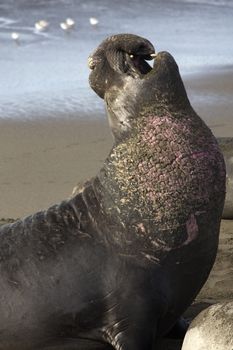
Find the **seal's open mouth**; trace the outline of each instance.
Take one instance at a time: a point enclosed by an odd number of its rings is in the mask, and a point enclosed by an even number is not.
[[[132,70],[137,73],[144,75],[148,73],[153,69],[147,61],[150,60],[154,59],[156,56],[156,54],[152,54],[150,55],[143,56],[141,55],[130,55],[130,65],[129,63],[131,70]]]

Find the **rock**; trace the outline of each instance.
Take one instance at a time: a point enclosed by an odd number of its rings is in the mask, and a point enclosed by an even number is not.
[[[182,350],[233,350],[233,301],[225,303],[221,303],[213,305],[203,311],[195,318],[191,324],[187,333],[184,339]]]

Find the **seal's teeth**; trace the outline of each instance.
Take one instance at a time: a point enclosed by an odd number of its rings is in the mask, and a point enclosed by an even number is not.
[[[153,58],[152,59],[156,58],[157,54],[158,53],[149,54],[151,55],[149,56]]]

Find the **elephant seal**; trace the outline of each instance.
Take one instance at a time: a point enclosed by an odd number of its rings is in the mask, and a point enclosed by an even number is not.
[[[182,350],[206,350],[204,349],[212,350],[233,350],[233,301],[230,302],[220,303],[211,306],[201,312],[192,322],[185,336],[182,348]]]
[[[225,203],[222,216],[223,219],[233,219],[233,138],[227,137],[222,137],[217,139],[219,145],[224,157],[226,166],[226,194]]]
[[[175,61],[169,53],[162,52],[157,55],[153,68],[145,61],[155,56],[154,48],[149,41],[135,35],[123,34],[107,38],[90,57],[90,84],[94,91],[105,100],[110,124],[115,140],[114,145],[98,174],[84,185],[75,196],[36,214],[0,228],[0,256],[1,260],[0,289],[0,350],[65,349],[80,349],[80,343],[86,342],[85,349],[106,347],[121,350],[149,350],[156,339],[170,330],[195,297],[206,280],[215,259],[218,242],[219,229],[225,194],[225,167],[223,158],[216,141],[209,129],[193,110],[189,102]]]

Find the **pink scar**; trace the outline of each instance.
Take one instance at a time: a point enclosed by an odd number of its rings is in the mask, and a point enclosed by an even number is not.
[[[194,215],[195,214],[191,214],[189,218],[186,223],[186,227],[188,236],[186,240],[182,245],[187,245],[192,241],[198,236],[198,227],[196,219]]]
[[[197,159],[197,158],[201,158],[209,155],[209,153],[204,151],[200,151],[202,152],[194,152],[191,154],[192,158]]]

